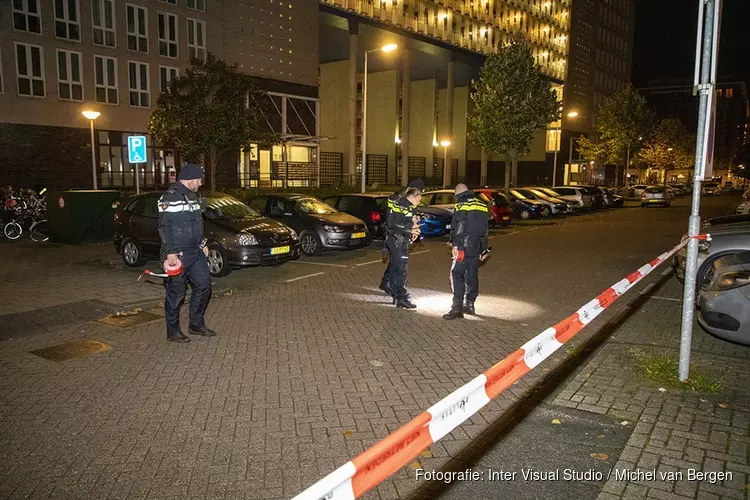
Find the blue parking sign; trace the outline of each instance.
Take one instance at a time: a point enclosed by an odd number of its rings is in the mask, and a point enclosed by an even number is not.
[[[144,136],[128,136],[128,141],[129,163],[147,163],[146,137]]]

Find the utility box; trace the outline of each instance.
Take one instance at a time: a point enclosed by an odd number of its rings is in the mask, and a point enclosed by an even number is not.
[[[79,190],[75,191],[52,191],[47,193],[47,225],[50,241],[68,244],[80,244],[86,242],[106,241],[111,239],[114,231],[114,215],[120,203],[121,197],[120,191],[108,190]]]

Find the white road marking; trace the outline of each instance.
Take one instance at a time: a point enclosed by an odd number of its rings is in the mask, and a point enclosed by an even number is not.
[[[505,233],[506,237],[507,236],[520,233],[522,231],[511,231],[513,232]]]
[[[649,298],[651,299],[655,299],[662,300],[678,302],[682,302],[682,299],[666,297],[654,296],[650,296]]]
[[[298,264],[303,264],[316,265],[334,267],[344,268],[348,268],[349,266],[344,265],[340,264],[324,263],[320,262],[313,262],[299,260],[293,263]]]
[[[286,279],[286,283],[288,283],[308,278],[325,274],[324,272],[317,272],[319,273],[315,273],[295,278],[287,280]]]
[[[649,283],[644,289],[639,292],[640,295],[645,295],[649,293],[655,286],[655,284],[653,283]]]
[[[416,252],[412,252],[408,255],[416,255],[426,253],[431,251],[429,250],[424,250]]]
[[[361,266],[369,265],[377,263],[382,263],[382,259],[378,259],[378,260],[371,261],[357,264],[354,265],[358,267]]]

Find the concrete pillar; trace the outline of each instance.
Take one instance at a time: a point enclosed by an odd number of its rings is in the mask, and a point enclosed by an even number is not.
[[[356,143],[357,131],[357,77],[358,71],[357,67],[358,45],[358,24],[354,21],[349,21],[350,38],[349,49],[349,125],[349,146],[348,163],[346,172],[347,176],[347,184],[356,185],[357,142]]]
[[[411,53],[409,49],[403,51],[402,96],[402,126],[400,131],[401,137],[402,169],[402,173],[400,181],[402,186],[407,186],[409,179],[409,167],[410,115],[411,72]]]
[[[454,91],[454,84],[455,62],[451,59],[448,64],[447,81],[446,106],[446,139],[451,141],[451,145],[446,149],[445,158],[443,180],[443,188],[451,184],[451,170],[453,142],[453,113]],[[439,142],[445,139],[438,139]]]
[[[481,149],[481,158],[480,181],[480,186],[483,186],[487,184],[488,157],[486,149],[483,146]]]

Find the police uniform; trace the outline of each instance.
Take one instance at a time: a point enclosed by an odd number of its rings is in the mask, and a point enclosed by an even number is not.
[[[416,187],[420,192],[424,190],[425,184],[421,179],[416,179],[409,182],[407,187],[395,192],[387,198],[387,206],[385,215],[384,236],[387,241],[388,231],[388,223],[391,212],[393,208],[404,195],[408,187]],[[385,271],[380,283],[379,288],[387,294],[396,298],[392,288],[393,270],[393,258],[391,254]],[[386,256],[385,252],[389,252],[387,245],[384,245],[384,259]]]
[[[463,317],[463,313],[474,314],[474,304],[479,292],[478,268],[482,252],[488,248],[488,207],[481,199],[477,198],[470,189],[457,195],[457,201],[451,223],[451,244],[458,249],[458,256],[453,259],[451,270],[451,283],[453,294],[452,310],[444,316],[445,320]]]
[[[168,255],[176,253],[182,264],[181,274],[166,278],[166,297],[164,306],[168,341],[188,342],[189,338],[183,335],[180,329],[179,319],[180,309],[185,295],[186,281],[190,281],[192,288],[189,316],[189,333],[195,335],[212,336],[216,333],[207,328],[204,321],[204,314],[211,296],[211,278],[204,250],[203,221],[200,203],[195,193],[180,182],[176,182],[160,198],[158,203],[159,219],[158,229],[161,241],[161,256],[162,262],[166,261]],[[202,168],[193,164],[186,164],[180,173],[180,180],[202,179]]]
[[[388,229],[388,235],[386,239],[386,244],[391,256],[390,268],[392,293],[398,308],[412,309],[417,307],[409,301],[405,287],[408,259],[408,252],[411,241],[414,217],[413,206],[406,197],[401,197],[393,206],[389,212],[387,221]]]

